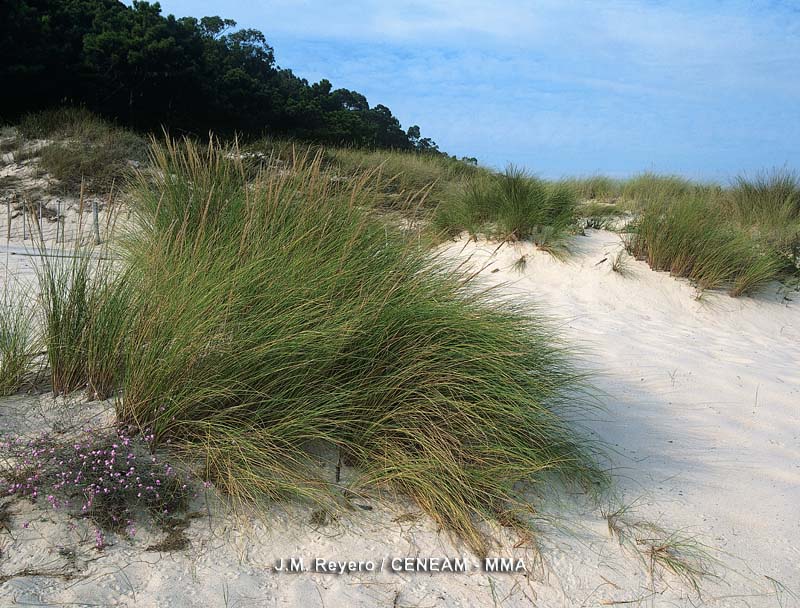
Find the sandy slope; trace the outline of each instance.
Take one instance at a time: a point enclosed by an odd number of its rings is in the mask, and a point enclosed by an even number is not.
[[[709,293],[699,300],[690,284],[650,270],[644,263],[627,258],[628,277],[612,272],[611,263],[622,244],[615,233],[588,230],[588,237],[574,239],[571,248],[574,254],[564,264],[522,245],[506,245],[493,255],[496,245],[461,242],[448,248],[448,252],[486,266],[484,281],[507,284],[505,289],[520,298],[529,298],[563,321],[563,329],[572,342],[583,347],[599,374],[594,383],[607,393],[605,418],[590,425],[616,452],[613,457],[618,486],[628,502],[634,500],[641,515],[674,528],[690,529],[721,550],[745,560],[757,577],[770,576],[800,590],[800,293],[791,302],[776,288],[757,298],[735,298]],[[513,262],[527,254],[527,265],[522,273],[513,270]],[[742,605],[762,605],[757,599],[741,600]],[[743,571],[728,555],[721,559]]]
[[[540,306],[557,319],[567,340],[583,348],[588,364],[599,373],[594,382],[604,393],[605,410],[587,425],[610,446],[618,496],[607,509],[634,503],[624,521],[654,523],[717,548],[719,580],[705,579],[700,597],[668,572],[650,571],[642,554],[612,538],[602,509],[583,500],[550,501],[540,514],[538,542],[526,545],[500,531],[496,556],[524,558],[527,574],[487,574],[467,550],[444,535],[412,505],[390,497],[362,499],[368,506],[327,525],[310,524],[310,512],[296,507],[271,513],[265,522],[236,520],[201,493],[193,508],[206,515],[193,520],[188,532],[191,548],[170,554],[142,550],[162,536],[157,530],[141,530],[133,541],[117,539],[101,553],[95,550],[91,526],[23,501],[12,504],[11,531],[0,533],[0,580],[29,566],[73,575],[69,581],[52,576],[17,576],[0,583],[0,605],[243,606],[597,606],[617,602],[645,606],[797,606],[800,579],[800,303],[772,294],[756,299],[709,295],[699,302],[692,287],[631,260],[629,278],[611,271],[610,260],[620,246],[616,234],[592,230],[587,237],[575,237],[572,256],[564,263],[526,246],[460,242],[442,248],[447,257],[485,267],[481,279],[488,284],[505,283],[504,292]],[[277,558],[381,560],[393,556],[463,557],[470,561],[465,574],[427,573],[280,574],[272,569]],[[50,398],[20,396],[0,401],[0,434],[33,432],[110,407],[107,403],[54,404]],[[9,263],[19,271],[30,262],[12,255]],[[528,258],[523,273],[512,267],[523,254]]]

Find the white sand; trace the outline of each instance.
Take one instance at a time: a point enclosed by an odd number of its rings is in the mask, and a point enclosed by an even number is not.
[[[482,275],[487,284],[506,283],[505,292],[537,304],[559,320],[566,339],[582,348],[589,365],[599,373],[594,382],[605,394],[606,411],[587,424],[611,449],[618,496],[612,507],[635,503],[627,522],[648,522],[715,547],[718,579],[704,579],[700,598],[676,577],[656,569],[654,578],[640,552],[622,545],[610,534],[601,510],[578,497],[560,502],[551,499],[541,514],[537,543],[513,548],[518,539],[499,531],[496,556],[524,558],[528,574],[489,574],[471,564],[478,561],[402,499],[368,498],[372,511],[358,510],[327,526],[312,526],[309,511],[293,506],[246,525],[226,514],[216,502],[200,496],[193,507],[207,515],[191,521],[189,549],[172,553],[147,552],[142,549],[161,538],[156,530],[141,530],[133,541],[115,537],[102,553],[94,549],[93,531],[86,523],[24,501],[13,502],[11,532],[0,532],[0,580],[25,568],[71,573],[73,578],[19,575],[0,584],[0,605],[237,606],[594,606],[625,602],[624,606],[794,606],[800,593],[800,305],[772,294],[755,299],[710,295],[698,302],[690,285],[631,261],[632,278],[613,273],[608,263],[620,246],[616,234],[591,230],[588,237],[575,237],[572,256],[564,263],[528,246],[505,245],[493,256],[496,244],[459,242],[444,248],[445,255],[486,267]],[[339,575],[309,572],[289,574],[272,571],[276,558],[303,557],[308,565],[317,557],[335,560],[377,560],[394,556],[464,557],[471,563],[468,574],[354,573]],[[108,408],[109,404],[54,405],[48,397],[19,397],[0,399],[0,434],[43,430],[72,411],[78,416]],[[523,274],[511,268],[521,254],[529,256]]]

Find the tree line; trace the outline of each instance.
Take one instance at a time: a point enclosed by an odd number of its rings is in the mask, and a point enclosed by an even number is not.
[[[370,106],[365,96],[353,90],[335,89],[327,79],[313,84],[276,64],[274,54],[263,33],[254,29],[237,29],[235,21],[214,16],[200,18],[163,15],[159,4],[133,0],[131,7],[116,0],[5,0],[0,8],[0,85],[0,119],[9,123],[25,113],[64,104],[80,105],[133,128],[150,129],[166,126],[172,130],[200,134],[212,131],[222,134],[274,135],[331,144],[400,149],[439,153],[433,140],[422,137],[418,125],[405,130],[385,105]]]

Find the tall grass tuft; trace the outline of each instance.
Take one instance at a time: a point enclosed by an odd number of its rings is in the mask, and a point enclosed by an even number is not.
[[[541,248],[556,252],[576,223],[577,198],[573,189],[566,182],[548,183],[531,176],[510,165],[503,174],[468,181],[437,209],[434,219],[435,228],[449,236],[466,229],[473,233],[481,230],[503,239],[528,239]]]
[[[601,175],[593,175],[588,177],[568,178],[559,181],[562,185],[571,189],[579,200],[584,201],[592,201],[611,202],[620,197],[622,192],[623,182],[620,180]]]
[[[624,199],[641,207],[650,203],[657,203],[684,197],[692,193],[697,186],[690,181],[677,175],[661,175],[650,172],[644,172],[628,179],[623,183],[621,195]]]
[[[477,552],[487,551],[479,522],[500,517],[506,520],[525,503],[516,492],[516,482],[560,478],[589,484],[602,479],[589,448],[573,432],[564,417],[570,411],[572,391],[579,391],[582,383],[547,324],[489,296],[443,268],[423,250],[373,217],[367,178],[355,176],[346,182],[329,179],[319,154],[296,160],[282,171],[265,169],[251,182],[237,154],[225,149],[170,142],[155,147],[152,161],[157,171],[140,175],[134,190],[136,233],[124,246],[136,300],[124,370],[124,397],[116,401],[119,418],[154,430],[157,441],[168,440],[204,465],[207,476],[231,495],[242,499],[301,497],[333,507],[340,499],[332,463],[318,456],[320,445],[335,448],[356,471],[349,487],[388,487],[410,495],[443,526],[461,536]]]
[[[49,252],[42,242],[40,249],[40,263],[35,266],[40,290],[40,303],[44,340],[51,377],[53,393],[57,395],[66,394],[86,385],[87,379],[85,339],[89,315],[89,295],[91,279],[91,256],[87,255],[64,256]]]
[[[85,337],[87,388],[90,396],[95,399],[106,399],[114,395],[121,385],[130,322],[133,312],[133,295],[130,289],[125,270],[115,268],[110,261],[99,260],[94,267],[88,302],[89,309]]]
[[[498,180],[498,191],[497,222],[502,233],[520,239],[531,238],[536,245],[549,246],[558,241],[575,222],[576,199],[573,192],[567,187],[561,184],[549,184],[528,175],[523,171],[512,166]]]
[[[26,299],[6,289],[0,301],[0,396],[11,395],[22,387],[26,377],[33,372],[36,358],[36,341],[35,326],[30,306]]]
[[[114,268],[112,262],[86,248],[76,245],[72,252],[65,254],[48,250],[40,243],[41,262],[37,267],[42,325],[53,391],[55,395],[66,394],[85,387],[93,398],[104,399],[110,397],[119,386],[131,307],[131,293],[124,274]]]
[[[451,188],[434,212],[432,220],[433,226],[436,231],[448,237],[455,236],[466,230],[473,235],[479,233],[494,218],[496,199],[495,195],[496,185],[495,178],[487,174],[481,174],[469,179],[465,180]]]
[[[653,269],[670,271],[675,276],[689,277],[701,290],[725,288],[734,296],[752,293],[780,276],[781,263],[772,250],[761,246],[746,233],[725,219],[712,199],[690,196],[658,204],[653,203],[644,208],[631,226],[632,233],[628,241],[628,249],[636,258],[646,260]]]
[[[726,200],[728,213],[740,226],[751,231],[756,238],[776,247],[785,258],[796,267],[800,259],[800,178],[796,173],[786,170],[775,170],[762,173],[751,179],[744,176],[737,177]]]

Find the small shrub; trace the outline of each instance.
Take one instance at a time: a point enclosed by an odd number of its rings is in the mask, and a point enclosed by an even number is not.
[[[46,501],[52,508],[64,510],[74,515],[90,517],[103,531],[135,533],[135,521],[145,512],[158,519],[166,518],[185,508],[191,493],[187,479],[179,474],[171,465],[152,453],[152,435],[135,434],[128,429],[102,429],[86,428],[70,439],[44,434],[28,440],[18,438],[0,443],[4,455],[11,458],[0,471],[0,496],[26,497],[36,502]]]
[[[72,141],[56,142],[46,145],[39,151],[41,167],[61,182],[63,188],[69,192],[78,192],[83,181],[86,190],[96,192],[109,190],[114,182],[120,182],[131,173],[130,160],[141,161],[145,156],[146,146],[141,138],[130,132],[114,130],[108,133],[100,139],[89,141]]]

